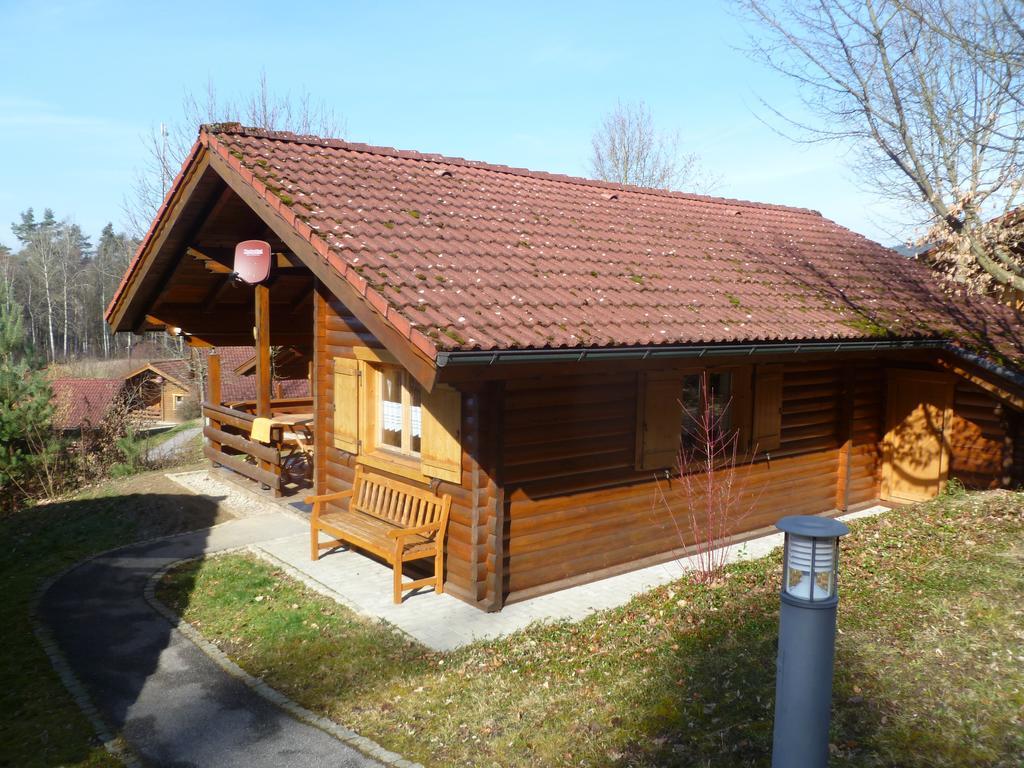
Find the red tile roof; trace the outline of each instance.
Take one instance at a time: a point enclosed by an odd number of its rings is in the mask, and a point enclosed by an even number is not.
[[[123,379],[57,379],[50,382],[54,395],[54,426],[62,430],[78,429],[98,426],[107,415],[117,399],[123,391],[125,383]]]
[[[233,124],[203,127],[192,157],[203,147],[217,154],[404,335],[432,358],[441,350],[561,348],[833,339],[956,337],[973,347],[995,346],[1002,357],[1021,360],[1024,347],[1014,315],[984,298],[949,298],[927,269],[809,210],[624,186],[438,156],[239,127]]]
[[[187,359],[177,359],[154,360],[134,371],[125,378],[132,378],[146,371],[150,371],[156,374],[172,380],[186,389],[191,386],[192,376]]]
[[[221,381],[222,401],[231,402],[252,400],[256,399],[256,376],[241,375],[234,370],[256,355],[253,346],[225,346],[210,351],[216,351],[221,356]],[[273,383],[274,392],[272,396],[288,398],[310,396],[309,382],[305,379],[276,379]]]

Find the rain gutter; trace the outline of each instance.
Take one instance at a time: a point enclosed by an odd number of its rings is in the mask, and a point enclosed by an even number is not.
[[[570,349],[521,349],[486,351],[477,350],[457,351],[439,351],[436,360],[437,368],[467,365],[487,366],[513,363],[562,362],[576,363],[615,360],[704,359],[726,356],[753,356],[765,355],[852,352],[868,352],[917,349],[943,349],[963,354],[946,339],[886,339],[882,340],[857,340],[749,343],[708,345],[658,345],[608,348],[598,347]]]

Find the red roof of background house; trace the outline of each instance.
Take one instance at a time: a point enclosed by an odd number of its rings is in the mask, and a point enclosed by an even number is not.
[[[239,367],[254,356],[256,350],[251,346],[225,346],[210,350],[219,353],[221,360],[221,383],[222,401],[229,402],[252,400],[256,398],[256,377],[238,374],[235,369]],[[310,397],[310,391],[308,379],[274,379],[273,384],[273,397]]]
[[[433,358],[439,350],[591,347],[832,339],[958,337],[969,346],[994,347],[1005,357],[1020,360],[1024,349],[1015,315],[985,298],[949,298],[929,270],[809,210],[639,188],[326,139],[226,125],[204,126],[187,164],[204,148],[215,153],[405,336]],[[145,240],[122,285],[126,285],[146,246]]]
[[[176,359],[154,360],[142,366],[128,375],[126,379],[134,377],[148,370],[155,374],[163,376],[172,380],[184,388],[190,388],[192,376],[188,360],[178,358]]]
[[[124,388],[125,383],[123,379],[57,379],[49,382],[54,394],[54,426],[62,430],[78,429],[89,426],[98,426],[107,415]]]

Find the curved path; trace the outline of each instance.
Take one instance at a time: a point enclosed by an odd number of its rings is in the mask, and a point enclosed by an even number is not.
[[[295,719],[256,693],[241,680],[230,675],[153,610],[143,595],[151,576],[175,561],[291,535],[306,529],[300,521],[277,513],[232,521],[212,528],[125,547],[85,562],[59,577],[41,598],[37,611],[108,727],[122,736],[146,765],[257,768],[304,768],[308,766],[379,766],[377,762],[320,729]]]

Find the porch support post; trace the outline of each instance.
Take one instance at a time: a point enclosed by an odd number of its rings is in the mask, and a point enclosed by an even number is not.
[[[256,416],[261,417],[271,417],[271,398],[272,394],[270,348],[270,305],[269,288],[263,284],[256,284],[255,289],[255,334],[256,352],[256,393],[257,399]]]
[[[207,390],[206,394],[207,402],[214,406],[220,406],[222,402],[221,373],[221,362],[219,354],[214,352],[207,355]],[[214,411],[207,411],[204,404],[202,412],[209,420],[209,433],[204,425],[204,434],[207,438],[211,449],[219,453],[222,449],[221,443],[213,439],[212,435],[220,432],[222,424],[215,416]],[[211,466],[216,467],[221,466],[213,460]]]
[[[222,405],[221,372],[221,362],[219,353],[212,353],[207,356],[208,380],[208,402],[217,406]]]

